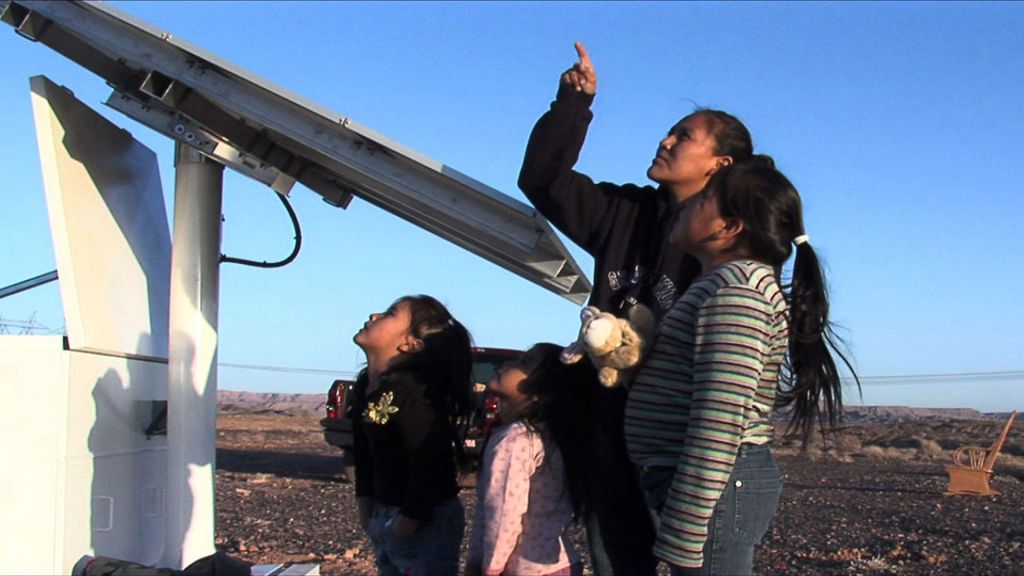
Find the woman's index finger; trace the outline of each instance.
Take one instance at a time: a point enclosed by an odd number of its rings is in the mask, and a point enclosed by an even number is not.
[[[575,48],[578,54],[580,66],[588,68],[591,67],[591,63],[590,58],[587,51],[582,42],[578,41],[575,44]]]

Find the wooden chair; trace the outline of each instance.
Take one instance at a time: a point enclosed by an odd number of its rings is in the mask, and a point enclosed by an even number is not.
[[[993,473],[993,466],[1006,439],[1013,421],[1018,414],[1015,410],[1009,417],[998,439],[988,448],[973,446],[962,446],[955,451],[953,458],[954,464],[946,467],[949,477],[949,483],[946,495],[966,494],[979,495],[994,495],[999,493],[989,487],[989,481]]]

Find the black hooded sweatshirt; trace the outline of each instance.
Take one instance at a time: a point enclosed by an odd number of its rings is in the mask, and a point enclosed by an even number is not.
[[[550,110],[541,117],[530,136],[518,182],[520,188],[540,212],[570,239],[594,257],[593,289],[588,303],[604,311],[623,316],[630,306],[638,302],[649,306],[659,318],[700,273],[700,262],[669,244],[668,238],[674,216],[672,195],[666,189],[630,184],[595,183],[590,177],[572,170],[580,152],[593,114],[589,108],[594,96],[561,86]]]
[[[594,96],[560,85],[555,101],[534,127],[528,143],[518,182],[520,188],[540,213],[570,239],[595,258],[590,305],[622,317],[633,303],[646,304],[659,319],[700,273],[699,261],[667,242],[675,214],[673,198],[667,189],[629,184],[596,183],[589,177],[573,170],[593,116],[590,107]],[[625,387],[599,390],[598,397],[605,418],[621,422],[626,392]]]

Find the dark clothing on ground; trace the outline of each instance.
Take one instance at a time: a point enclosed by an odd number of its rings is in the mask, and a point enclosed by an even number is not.
[[[596,183],[589,177],[573,170],[593,116],[589,108],[594,96],[562,86],[549,111],[542,116],[531,133],[519,179],[519,186],[537,209],[563,233],[596,259],[590,305],[622,317],[631,305],[642,302],[660,317],[700,273],[700,263],[667,242],[674,218],[674,201],[668,190],[647,186]],[[598,385],[595,374],[593,390],[595,407],[590,458],[595,471],[588,531],[592,560],[598,574],[634,575],[654,574],[656,564],[651,551],[655,533],[625,449],[623,419],[626,391],[624,387],[609,389]]]
[[[363,373],[357,381],[352,411],[357,497],[372,497],[376,505],[399,507],[401,515],[422,522],[429,521],[434,507],[457,496],[458,491],[453,429],[443,410],[431,399],[429,387],[410,373],[398,372],[385,375],[376,389],[368,392],[368,378]]]
[[[222,551],[217,551],[215,554],[198,559],[182,570],[160,567],[142,565],[131,561],[101,556],[95,557],[83,556],[72,569],[72,576],[250,576],[252,563],[229,556]]]

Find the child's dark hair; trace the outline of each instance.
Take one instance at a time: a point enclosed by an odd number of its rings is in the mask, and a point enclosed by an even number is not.
[[[575,518],[585,517],[589,510],[588,484],[591,479],[586,448],[591,440],[588,433],[589,410],[586,399],[590,396],[587,392],[592,376],[587,370],[585,363],[568,365],[561,362],[560,355],[563,347],[550,343],[539,343],[526,350],[516,364],[527,376],[520,386],[521,393],[537,397],[537,401],[529,405],[520,416],[528,428],[534,429],[542,423],[561,454],[565,466],[568,490]]]
[[[738,162],[717,171],[708,182],[707,190],[717,200],[720,213],[724,219],[736,218],[743,222],[741,241],[752,257],[774,267],[779,279],[783,265],[797,246],[790,285],[784,286],[789,307],[789,348],[776,402],[779,407],[793,406],[788,432],[799,432],[806,444],[816,416],[823,429],[825,424],[822,407],[832,428],[841,416],[842,402],[841,380],[833,355],[837,355],[853,374],[859,390],[859,382],[849,362],[836,346],[838,342],[828,318],[829,304],[824,276],[818,259],[805,234],[801,198],[792,183],[776,169],[773,159],[766,155],[756,155],[746,162]]]
[[[413,372],[426,383],[432,400],[449,418],[453,432],[467,421],[473,407],[472,392],[472,373],[471,336],[465,327],[451,316],[449,311],[436,299],[427,295],[409,295],[398,299],[394,304],[407,303],[410,313],[410,334],[423,342],[422,348],[389,368],[387,372]],[[456,451],[462,464],[464,459],[462,443],[455,440]]]

